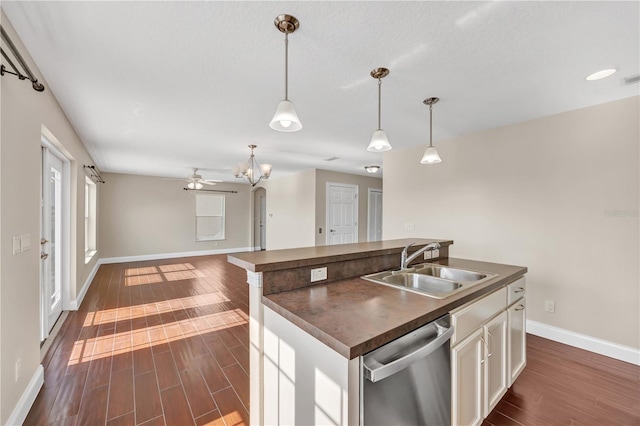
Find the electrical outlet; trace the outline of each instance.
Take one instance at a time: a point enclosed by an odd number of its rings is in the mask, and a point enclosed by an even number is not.
[[[312,269],[311,272],[311,279],[310,277],[311,282],[321,281],[322,280],[326,280],[327,278],[327,267],[323,267],[321,268]]]
[[[20,358],[16,361],[15,366],[15,381],[17,382],[19,379],[21,375],[21,360]]]
[[[545,301],[545,311],[551,313],[555,313],[555,302],[553,301]]]
[[[19,236],[13,236],[12,239],[12,249],[13,255],[19,254],[21,251],[21,237]]]
[[[423,253],[423,258],[424,260],[428,260],[432,258],[432,251],[430,250],[428,250]]]
[[[438,258],[439,256],[439,250],[437,249],[433,249],[435,250],[431,250],[431,254],[433,259]]]
[[[413,223],[405,223],[404,226],[404,230],[407,231],[411,232],[414,231],[415,228]]]

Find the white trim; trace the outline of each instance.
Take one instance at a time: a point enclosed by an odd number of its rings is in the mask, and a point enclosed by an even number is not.
[[[247,270],[246,269],[247,275],[247,282],[250,286],[259,288],[263,287],[263,276],[262,272],[254,272]]]
[[[44,383],[44,370],[42,365],[39,364],[30,381],[11,414],[8,419],[6,425],[9,426],[18,426],[23,424],[38,394]]]
[[[78,310],[96,274],[98,270],[100,265],[102,264],[101,259],[98,259],[82,287],[80,291],[76,296],[76,300],[71,300],[69,305],[69,309],[74,311]]]
[[[168,253],[150,254],[146,255],[128,256],[119,257],[103,258],[99,260],[100,264],[104,264],[119,263],[140,261],[155,260],[186,257],[203,256],[209,255],[224,254],[244,252],[251,252],[253,247],[240,247],[238,248],[222,249],[185,252]]]
[[[640,350],[630,347],[578,333],[531,320],[527,320],[526,325],[528,333],[572,346],[576,347],[633,364],[640,365]]]

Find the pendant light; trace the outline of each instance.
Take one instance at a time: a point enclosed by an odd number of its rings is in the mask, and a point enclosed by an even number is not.
[[[432,97],[423,101],[423,103],[429,106],[430,126],[430,145],[426,150],[420,162],[422,164],[432,164],[439,163],[442,161],[438,153],[436,148],[432,144],[432,106],[440,100],[436,97]]]
[[[293,132],[298,131],[303,127],[298,117],[293,104],[288,98],[288,35],[296,31],[299,27],[299,22],[294,16],[283,14],[276,17],[274,23],[278,30],[285,34],[285,98],[278,105],[275,113],[270,123],[270,127],[276,131],[285,132]]]
[[[385,77],[389,74],[389,70],[385,68],[378,68],[371,71],[370,75],[378,80],[378,127],[374,132],[370,142],[367,148],[368,151],[375,152],[382,152],[391,150],[392,148],[384,131],[381,127],[381,79]]]
[[[250,158],[246,164],[240,164],[234,171],[234,176],[237,178],[242,178],[249,183],[252,187],[258,184],[263,179],[268,179],[272,170],[272,165],[268,164],[262,164],[261,166],[255,158],[254,151],[257,145],[252,144],[247,146],[251,149],[251,153]]]

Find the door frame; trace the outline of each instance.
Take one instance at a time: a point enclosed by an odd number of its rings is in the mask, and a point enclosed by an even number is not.
[[[378,193],[382,194],[383,190],[380,188],[368,188],[367,221],[367,241],[371,241],[370,237],[371,235],[371,230],[372,220],[371,216],[372,208],[372,193]]]
[[[359,199],[358,195],[359,187],[358,185],[334,182],[326,182],[325,205],[325,215],[326,244],[331,245],[330,239],[331,235],[330,230],[330,187],[335,186],[350,187],[355,189],[354,218],[355,227],[354,236],[355,238],[354,243],[359,242],[359,225],[358,221],[359,215],[358,207],[359,203]]]
[[[43,134],[41,137],[41,147],[45,148],[62,161],[63,166],[61,187],[62,191],[61,222],[61,242],[62,246],[61,255],[61,289],[62,311],[68,311],[71,307],[71,231],[71,159],[66,155],[48,137]],[[45,298],[43,297],[44,283],[42,275],[42,267],[40,263],[40,283],[39,287],[40,303],[40,338],[43,342],[49,335],[48,324],[45,315],[48,309],[45,305]],[[43,187],[42,183],[43,177],[41,171],[40,200],[40,237],[38,240],[38,247],[40,251],[40,238],[42,238],[43,231],[42,227],[43,221],[42,212],[43,214]],[[44,161],[41,153],[41,163]]]

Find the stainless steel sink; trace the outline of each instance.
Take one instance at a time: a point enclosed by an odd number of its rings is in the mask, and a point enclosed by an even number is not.
[[[422,264],[410,269],[398,271],[386,271],[361,277],[367,280],[394,287],[403,289],[438,299],[443,299],[471,287],[496,277],[498,275],[481,272],[458,269],[432,264]]]
[[[424,264],[415,266],[415,273],[430,276],[456,281],[473,282],[482,280],[488,276],[486,273],[481,273],[473,271],[464,270],[446,267],[438,265],[428,264]]]

